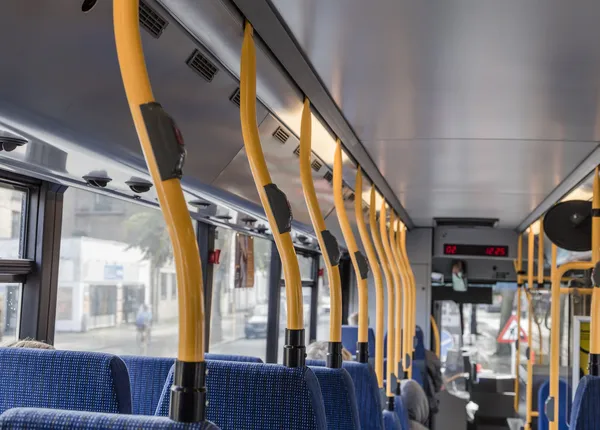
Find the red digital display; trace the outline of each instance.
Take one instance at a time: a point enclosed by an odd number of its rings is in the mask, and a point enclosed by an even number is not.
[[[508,246],[477,245],[453,244],[444,244],[444,255],[455,255],[478,256],[501,257],[508,257],[509,251]]]

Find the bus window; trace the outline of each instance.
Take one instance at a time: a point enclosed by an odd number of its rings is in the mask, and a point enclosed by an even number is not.
[[[7,259],[17,259],[22,257],[22,245],[24,221],[25,209],[24,211],[27,195],[25,191],[17,190],[9,186],[0,183],[0,258]]]
[[[318,298],[317,321],[317,340],[327,340],[329,336],[330,313],[331,309],[330,290],[328,278],[323,270],[319,270],[318,281]],[[325,268],[325,263],[323,257],[319,256],[320,261],[319,266],[321,268]]]
[[[266,360],[267,327],[268,315],[268,293],[271,247],[271,240],[249,237],[227,229],[217,228],[217,236],[214,248],[221,250],[220,263],[214,267],[213,275],[211,320],[209,340],[210,344],[209,351],[213,353],[234,354],[245,354]]]
[[[85,190],[70,188],[64,194],[63,214],[55,331],[55,346],[60,349],[90,350],[122,354],[164,356],[173,357],[177,352],[178,312],[175,270],[173,262],[172,250],[163,216],[159,210]]]
[[[22,284],[16,284],[0,283],[0,342],[4,342],[16,339],[18,332],[18,324],[20,315],[21,291]]]

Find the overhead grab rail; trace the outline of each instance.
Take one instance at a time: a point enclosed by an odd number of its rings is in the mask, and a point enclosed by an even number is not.
[[[374,278],[376,294],[376,322],[375,363],[375,371],[377,376],[379,389],[383,389],[383,340],[384,336],[383,319],[384,315],[383,306],[383,283],[381,270],[378,263],[376,254],[365,223],[362,202],[362,198],[354,198],[355,208],[355,215],[360,237],[367,255],[367,260]],[[357,168],[355,185],[356,193],[362,194],[362,173],[360,165]]]
[[[342,315],[341,281],[339,269],[340,249],[337,240],[333,234],[326,229],[326,225],[316,196],[312,174],[311,161],[312,152],[311,148],[312,136],[310,102],[306,97],[302,114],[300,142],[300,173],[303,191],[313,227],[319,244],[326,267],[330,291],[330,298],[331,304],[330,319],[329,342],[327,358],[327,366],[331,368],[342,368],[342,344],[341,337]]]
[[[395,228],[396,220],[395,213],[391,210],[390,215],[389,240],[391,253],[396,270],[398,274],[398,286],[395,298],[395,334],[396,362],[398,375],[402,375],[402,379],[409,377],[409,363],[404,359],[404,355],[409,353],[404,349],[402,339],[408,335],[402,331],[403,319],[405,312],[403,312],[403,303],[406,303],[406,294],[408,281],[402,264],[398,254],[396,238],[397,233]]]
[[[386,222],[387,217],[385,203],[383,202],[380,210],[379,231],[377,225],[375,209],[375,189],[372,185],[371,190],[370,221],[372,234],[377,252],[381,262],[385,280],[388,298],[387,307],[387,344],[386,393],[388,404],[388,409],[393,411],[394,405],[394,399],[397,382],[393,364],[395,359],[395,352],[394,348],[395,338],[395,322],[394,318],[395,300],[394,282],[391,269],[391,262],[384,243],[387,241]]]
[[[260,141],[256,117],[256,56],[253,35],[253,29],[250,23],[246,22],[244,30],[244,36],[242,48],[240,78],[240,112],[244,144],[252,174],[261,202],[266,214],[283,267],[286,293],[287,311],[287,325],[285,333],[284,365],[288,367],[301,367],[305,365],[305,338],[303,316],[302,290],[300,272],[297,257],[290,234],[293,217],[290,205],[286,196],[272,181],[265,160]]]
[[[383,201],[380,213],[380,230],[382,242],[389,264],[392,275],[394,287],[394,330],[393,334],[394,356],[393,364],[388,362],[388,367],[393,367],[393,373],[398,381],[405,378],[401,363],[398,361],[402,355],[401,344],[399,337],[401,334],[401,328],[398,327],[398,322],[401,315],[397,313],[398,305],[398,296],[400,296],[400,308],[401,306],[401,283],[399,269],[395,261],[390,243],[391,228],[388,232],[387,221],[387,216],[386,203]],[[396,388],[396,394],[399,394],[399,383]],[[388,340],[392,337],[392,333],[388,333]]]
[[[359,250],[346,213],[343,196],[342,163],[342,152],[340,140],[338,138],[337,142],[334,160],[333,179],[334,196],[336,213],[339,221],[343,236],[349,251],[357,280],[359,301],[358,312],[359,316],[357,349],[356,356],[358,362],[367,363],[369,358],[368,351],[368,287],[367,280],[369,267],[366,259]]]
[[[405,305],[405,308],[408,313],[407,321],[408,327],[408,332],[405,351],[410,351],[405,353],[408,359],[414,353],[416,345],[416,286],[413,272],[410,263],[406,249],[406,226],[398,218],[399,228],[399,232],[397,235],[397,246],[399,250],[399,255],[403,263],[408,280],[408,298],[409,303]],[[410,360],[409,369],[409,378],[412,378],[412,372],[413,368],[412,364],[412,360]]]
[[[179,329],[179,342],[177,359],[175,365],[174,384],[171,388],[169,418],[179,422],[204,422],[206,417],[206,403],[207,397],[205,384],[206,366],[204,359],[204,305],[201,264],[197,242],[191,219],[181,186],[185,153],[183,138],[174,121],[154,98],[146,67],[139,29],[139,0],[113,0],[114,31],[119,65],[128,102],[138,136],[158,197],[161,209],[166,222],[174,254],[178,291]]]

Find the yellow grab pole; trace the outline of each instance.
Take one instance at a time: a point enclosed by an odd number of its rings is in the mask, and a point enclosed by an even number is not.
[[[589,374],[595,376],[600,376],[600,286],[598,282],[594,282],[591,306],[590,354],[589,355]],[[599,170],[597,166],[594,172],[592,208],[592,263],[594,266],[600,263],[600,181]],[[594,273],[594,280],[600,279],[600,274]]]
[[[394,211],[390,211],[389,241],[393,264],[398,274],[398,285],[395,298],[395,345],[397,369],[397,374],[402,375],[402,379],[408,377],[406,362],[403,358],[407,351],[404,350],[402,341],[406,336],[402,326],[404,313],[403,312],[403,301],[406,302],[407,280],[399,261],[396,246],[396,232],[395,228],[396,220]]]
[[[531,293],[533,289],[534,272],[534,235],[532,227],[528,228],[528,249],[527,272],[528,291],[526,293],[528,304],[528,346],[527,369],[526,402],[526,417],[525,430],[529,430],[531,427],[533,399],[533,346],[532,342],[533,334],[532,325],[533,315],[533,310]]]
[[[367,229],[363,213],[362,198],[355,198],[355,215],[360,237],[366,252],[368,263],[374,278],[376,293],[376,332],[375,355],[375,369],[378,381],[379,388],[383,388],[383,339],[384,335],[383,322],[383,283],[381,271],[378,263],[376,254]],[[355,187],[356,191],[355,194],[362,195],[362,174],[360,164],[357,168]]]
[[[544,220],[542,216],[539,221],[539,225],[540,225],[539,229],[538,240],[538,275],[537,282],[539,287],[543,287],[544,281],[544,235],[545,237],[544,230]]]
[[[284,356],[284,365],[291,367],[302,367],[305,363],[303,308],[301,280],[298,261],[291,237],[292,212],[286,196],[271,180],[264,157],[260,141],[256,117],[256,57],[252,26],[247,21],[245,25],[242,49],[240,77],[240,110],[243,140],[254,181],[263,207],[267,216],[283,266],[286,292],[287,310],[287,325],[285,337]]]
[[[404,352],[403,363],[404,369],[408,376],[408,379],[412,379],[412,356],[414,341],[414,336],[412,324],[412,307],[413,303],[412,296],[412,284],[409,272],[410,271],[408,262],[403,253],[402,247],[403,225],[396,219],[397,228],[395,242],[392,246],[396,251],[397,260],[401,271],[403,284],[403,296],[402,323],[403,327],[402,348]]]
[[[406,234],[407,230],[404,224],[400,222],[400,234],[398,237],[398,244],[399,254],[404,264],[405,269],[408,274],[409,283],[408,284],[410,300],[410,303],[408,307],[409,315],[409,323],[408,323],[410,335],[407,345],[410,351],[414,352],[415,348],[416,320],[416,284],[413,271],[409,260],[406,245]],[[412,377],[412,362],[409,369],[410,377]]]
[[[341,282],[339,268],[340,250],[336,238],[326,228],[315,191],[311,165],[311,141],[312,137],[310,104],[309,100],[305,99],[302,115],[300,143],[300,173],[303,191],[313,227],[325,262],[329,284],[331,306],[329,340],[329,348],[327,358],[327,366],[333,368],[340,368],[342,364],[342,348],[341,337],[342,313]]]
[[[516,314],[517,322],[517,339],[516,343],[517,345],[516,350],[515,381],[514,390],[515,394],[514,401],[514,408],[517,413],[519,409],[520,373],[520,334],[521,326],[520,328],[521,316],[521,300],[522,276],[522,235],[518,235],[517,259],[516,263],[517,279],[517,316]]]
[[[430,314],[430,320],[434,338],[434,342],[436,355],[439,358],[441,358],[440,353],[441,355],[441,346],[440,335],[436,320],[435,319],[432,314],[431,316]]]
[[[346,213],[343,196],[342,157],[341,143],[338,138],[334,159],[333,180],[334,196],[336,212],[343,236],[349,251],[357,280],[358,293],[359,297],[359,318],[357,352],[357,361],[364,363],[368,363],[368,286],[367,282],[368,270],[368,264],[365,258],[359,250]]]
[[[386,215],[385,201],[381,206],[379,218],[380,216],[379,232],[376,224],[375,205],[375,190],[373,185],[371,191],[371,201],[370,218],[371,230],[377,252],[380,258],[385,278],[388,296],[387,309],[387,366],[386,377],[387,383],[386,388],[386,392],[388,399],[388,409],[390,405],[391,398],[391,408],[393,409],[395,391],[392,386],[397,383],[394,371],[395,353],[394,347],[395,338],[394,315],[395,302],[394,281],[391,268],[391,263],[389,259],[389,253],[386,248],[387,236],[386,227]],[[390,247],[388,242],[387,248]]]
[[[198,247],[193,227],[180,182],[185,154],[182,137],[174,122],[154,99],[144,58],[139,27],[139,0],[114,0],[113,5],[114,31],[119,64],[127,99],[141,146],[156,189],[163,215],[165,219],[174,253],[178,290],[179,326],[179,340],[178,355],[175,367],[175,382],[171,389],[170,416],[173,420],[183,422],[203,422],[206,416],[205,407],[206,400],[204,350],[204,308],[201,266]]]

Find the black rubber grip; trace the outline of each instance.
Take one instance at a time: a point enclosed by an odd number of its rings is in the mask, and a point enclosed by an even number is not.
[[[337,240],[331,232],[327,230],[323,230],[321,233],[326,250],[328,256],[330,260],[331,266],[338,266],[341,256],[341,251]]]
[[[327,358],[326,362],[328,368],[341,368],[343,360],[342,353],[342,349],[343,347],[341,342],[329,342]]]
[[[546,401],[544,406],[545,410],[545,413],[549,421],[552,422],[554,421],[554,397],[549,396]]]
[[[293,220],[293,216],[290,204],[284,192],[279,189],[275,184],[271,183],[264,186],[264,189],[277,225],[278,231],[281,234],[290,232]]]
[[[162,181],[173,179],[182,177],[185,158],[185,149],[182,135],[172,118],[166,112],[159,103],[153,102],[140,105],[141,114],[144,121],[154,156],[159,172]]]
[[[367,279],[368,275],[369,269],[368,263],[366,259],[360,251],[356,251],[355,253],[355,257],[360,275],[361,279],[363,280]]]
[[[368,346],[368,342],[357,342],[357,349],[356,360],[360,363],[368,363],[369,357]]]
[[[306,362],[305,333],[304,329],[296,330],[285,329],[285,341],[283,363],[286,367],[296,368],[297,367],[304,367]]]
[[[395,397],[391,396],[393,397],[387,397],[386,405],[388,411],[394,411],[395,407]]]
[[[169,415],[172,420],[179,422],[194,423],[203,422],[206,418],[206,408],[207,396],[205,384],[206,378],[206,362],[185,362],[176,360],[175,365],[174,382],[171,388],[170,399],[170,406]]]
[[[600,217],[600,209],[596,209],[592,208],[591,213],[592,217]]]

